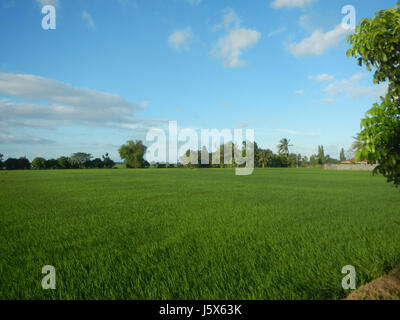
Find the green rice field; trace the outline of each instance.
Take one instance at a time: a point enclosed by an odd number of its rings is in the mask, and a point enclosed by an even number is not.
[[[341,299],[350,293],[342,288],[342,266],[353,265],[357,271],[357,287],[382,275],[400,264],[400,192],[387,183],[381,176],[372,176],[371,172],[326,171],[319,169],[256,169],[251,176],[236,176],[233,169],[116,169],[89,170],[21,171],[0,171],[0,299],[281,299]],[[43,276],[41,268],[50,264],[56,268],[56,290],[43,290],[41,284]]]

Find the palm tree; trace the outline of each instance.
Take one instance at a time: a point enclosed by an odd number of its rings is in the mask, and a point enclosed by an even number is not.
[[[262,165],[262,168],[266,168],[265,167],[269,162],[270,158],[269,155],[266,150],[260,150],[258,154],[258,164]]]
[[[360,140],[360,134],[356,134],[358,135],[355,137],[353,137],[354,141],[351,148],[352,148],[353,152],[355,152],[355,153],[361,150],[365,146],[365,142]]]
[[[290,144],[290,140],[283,138],[284,139],[280,140],[280,144],[277,146],[279,151],[279,154],[283,155],[287,158],[289,155],[289,147],[294,146]]]
[[[366,147],[366,143],[361,137],[359,132],[356,137],[353,137],[354,141],[352,144],[351,149],[354,154],[354,155],[357,160],[358,161],[362,161],[367,159],[363,157],[359,159],[358,158],[360,154],[360,151],[364,149]]]

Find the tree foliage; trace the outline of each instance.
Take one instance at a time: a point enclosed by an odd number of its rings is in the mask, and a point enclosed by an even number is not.
[[[400,0],[396,6],[385,10],[381,10],[376,13],[373,19],[362,19],[354,34],[349,36],[347,40],[352,46],[346,54],[355,58],[360,66],[364,64],[369,71],[375,68],[374,83],[388,83],[388,93],[366,113],[365,118],[361,120],[361,131],[358,136],[359,144],[355,159],[359,160],[367,159],[370,164],[379,163],[373,172],[383,174],[389,182],[393,182],[395,186],[399,186],[400,182],[400,104],[399,100],[400,94]]]
[[[126,161],[126,166],[129,168],[143,168],[147,166],[147,161],[145,161],[144,156],[147,149],[147,148],[140,139],[135,141],[129,140],[126,144],[122,145],[119,149],[120,158]]]
[[[269,164],[272,162],[273,155],[272,151],[268,149],[266,150],[260,149],[256,154],[257,159],[256,164],[264,168]]]
[[[346,159],[345,152],[344,148],[342,148],[340,154],[340,161],[345,161]]]
[[[41,157],[37,157],[32,161],[31,168],[37,170],[41,170],[46,169],[46,159],[45,159]]]
[[[92,155],[87,153],[79,152],[75,153],[70,156],[70,161],[72,165],[77,166],[80,168],[86,167],[85,166],[85,164],[89,164],[88,163],[92,157]]]
[[[14,158],[8,158],[4,163],[5,166],[7,170],[16,170],[29,169],[31,168],[31,164],[29,160],[25,157],[22,157],[18,159]]]
[[[62,156],[57,159],[57,162],[60,169],[67,169],[71,168],[71,163],[68,157]]]
[[[115,164],[115,162],[110,158],[108,153],[106,153],[106,154],[102,156],[103,160],[103,164],[102,167],[109,168],[113,168]]]
[[[318,147],[318,163],[321,165],[326,164],[326,159],[323,145],[319,146]]]
[[[291,145],[290,144],[290,140],[284,138],[280,140],[280,144],[277,146],[279,154],[284,155],[282,156],[288,157],[289,155],[289,147],[293,146]]]

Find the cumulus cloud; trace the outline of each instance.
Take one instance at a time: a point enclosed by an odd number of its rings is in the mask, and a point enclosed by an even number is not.
[[[348,79],[336,80],[331,83],[324,88],[323,87],[323,92],[328,95],[322,101],[329,102],[334,102],[339,96],[343,95],[349,97],[353,99],[360,99],[364,97],[369,97],[377,100],[381,96],[386,95],[388,88],[388,84],[384,84],[371,86],[364,86],[359,82],[367,75],[363,73],[361,74],[355,74]]]
[[[229,8],[224,11],[223,19],[221,23],[214,26],[214,31],[215,31],[219,29],[223,29],[227,30],[240,27],[241,20],[233,9]]]
[[[278,9],[284,7],[288,7],[292,8],[297,7],[304,7],[314,2],[316,0],[274,0],[271,4],[270,3],[271,7]]]
[[[309,76],[309,80],[314,80],[318,82],[331,81],[333,81],[335,79],[334,76],[327,74],[321,74],[319,75],[313,76]]]
[[[146,100],[139,105],[131,102],[118,95],[74,86],[50,79],[33,75],[26,74],[0,73],[0,94],[8,98],[0,98],[0,111],[1,127],[37,127],[46,128],[77,125],[128,129],[128,125],[135,124],[136,128],[147,128],[155,124],[163,123],[167,120],[157,119],[142,120],[135,117],[135,113],[147,106]]]
[[[174,32],[169,36],[168,41],[169,44],[173,49],[178,50],[189,50],[190,46],[190,45],[193,41],[194,37],[192,31],[190,27],[188,27],[182,30],[178,30]]]
[[[314,31],[311,36],[305,39],[298,43],[293,43],[288,45],[288,48],[293,55],[297,57],[308,56],[316,56],[321,55],[328,50],[337,45],[340,41],[344,39],[345,35],[352,31],[346,29],[340,24],[333,29],[325,33],[320,29]]]
[[[86,22],[89,27],[93,30],[96,30],[96,27],[93,19],[90,13],[89,13],[85,11],[83,11],[81,16],[82,20]]]
[[[293,92],[295,93],[294,94],[302,96],[300,95],[304,95],[304,91],[302,90],[297,90]]]
[[[211,52],[212,55],[217,58],[222,60],[223,64],[226,68],[238,67],[246,65],[246,62],[240,59],[240,57],[245,49],[257,43],[261,36],[261,33],[253,29],[244,28],[240,27],[240,20],[233,9],[230,9],[225,12],[222,23],[214,27],[215,31],[222,28],[226,30],[226,35],[219,39],[219,40]]]

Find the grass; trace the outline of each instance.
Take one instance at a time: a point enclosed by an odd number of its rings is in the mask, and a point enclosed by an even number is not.
[[[342,277],[341,270],[344,265],[353,265],[357,272],[357,287],[381,276],[400,263],[400,193],[378,176],[373,177],[370,172],[325,171],[317,169],[257,169],[252,176],[235,176],[232,169],[205,169],[195,170],[173,169],[115,170],[77,170],[0,172],[0,299],[340,299],[349,294],[341,286]],[[54,265],[57,273],[57,289],[44,291],[41,287],[43,265]]]

